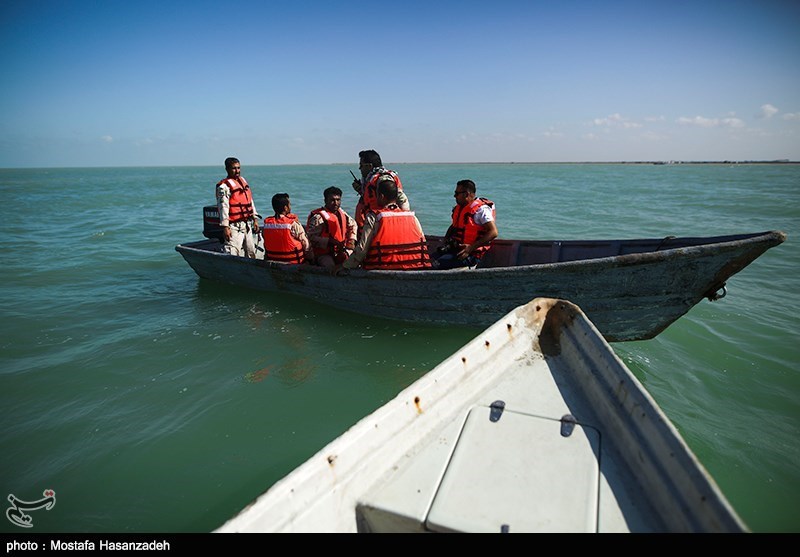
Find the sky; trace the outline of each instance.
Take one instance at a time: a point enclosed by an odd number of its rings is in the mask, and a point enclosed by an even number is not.
[[[377,149],[385,162],[571,162],[743,160],[800,160],[800,0],[719,1],[491,0],[369,2],[293,0],[230,1],[0,0],[0,168],[217,165],[228,156],[237,156],[244,165],[353,163],[361,149]]]

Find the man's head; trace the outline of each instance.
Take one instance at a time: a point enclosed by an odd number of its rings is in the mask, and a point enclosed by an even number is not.
[[[277,193],[272,198],[272,205],[275,215],[281,215],[286,214],[291,212],[291,206],[289,197],[288,193]]]
[[[392,177],[388,175],[384,175],[379,180],[376,187],[376,191],[378,204],[382,207],[384,207],[392,203],[396,203],[398,195],[398,188],[396,183]]]
[[[240,174],[240,162],[237,158],[231,157],[225,158],[225,167],[227,174],[229,178],[237,178]]]
[[[333,212],[337,212],[341,206],[342,190],[335,186],[332,186],[325,189],[323,193],[324,197],[325,208],[329,211]]]
[[[380,155],[374,150],[364,150],[359,152],[359,167],[363,178],[366,178],[373,169],[383,166]]]
[[[476,185],[472,180],[466,179],[457,182],[454,195],[457,205],[462,206],[463,207],[473,202],[476,196]]]

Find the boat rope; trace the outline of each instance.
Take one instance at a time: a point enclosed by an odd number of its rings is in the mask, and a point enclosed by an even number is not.
[[[676,239],[676,236],[665,236],[656,248],[655,251],[657,251],[661,250],[665,243],[669,242],[668,241]]]
[[[709,301],[713,302],[719,300],[723,298],[727,295],[726,284],[722,282],[722,285],[709,289],[704,295]]]

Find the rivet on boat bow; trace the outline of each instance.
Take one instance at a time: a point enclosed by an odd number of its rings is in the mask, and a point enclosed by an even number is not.
[[[560,419],[561,425],[561,435],[564,437],[569,437],[573,433],[575,426],[577,422],[576,418],[570,414],[566,414]]]
[[[493,402],[490,406],[490,422],[498,422],[501,417],[505,407],[505,402],[501,400],[498,400]]]

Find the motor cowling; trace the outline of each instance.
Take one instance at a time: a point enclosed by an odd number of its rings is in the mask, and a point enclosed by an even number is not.
[[[220,225],[219,211],[217,205],[203,206],[203,235],[209,239],[216,239],[224,243],[224,235],[222,227]]]

